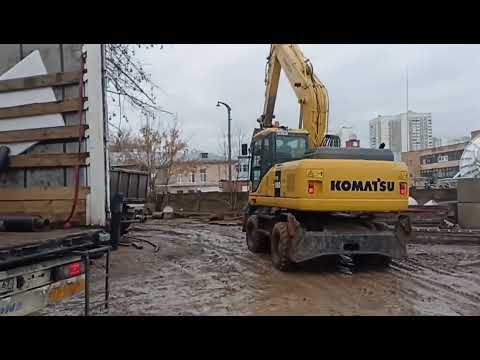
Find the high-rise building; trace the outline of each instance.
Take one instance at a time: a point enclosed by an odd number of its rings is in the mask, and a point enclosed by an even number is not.
[[[371,148],[379,148],[380,144],[385,143],[385,148],[390,148],[391,141],[390,140],[390,132],[391,116],[378,116],[378,117],[370,121],[369,126],[369,130],[370,144]]]
[[[432,124],[432,118],[431,113],[418,113],[410,111],[408,113],[408,137],[407,141],[408,145],[408,151],[420,150],[433,147]],[[402,123],[407,124],[407,117],[405,113],[400,115]]]
[[[402,152],[419,150],[433,147],[432,126],[432,118],[431,113],[420,113],[409,111],[405,113],[389,116],[378,116],[377,118],[370,120],[370,146],[377,149],[381,143],[385,143],[385,148],[391,149],[394,154],[396,159],[400,159]]]

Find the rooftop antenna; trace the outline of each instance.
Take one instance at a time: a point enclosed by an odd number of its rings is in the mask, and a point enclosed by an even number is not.
[[[408,66],[407,64],[406,71],[406,107],[407,115],[408,117],[409,103],[408,82]]]
[[[407,132],[406,130],[407,142],[407,151],[410,151],[410,140],[409,138],[410,136],[409,112],[409,93],[408,74],[408,65],[407,63],[406,70],[406,126]]]

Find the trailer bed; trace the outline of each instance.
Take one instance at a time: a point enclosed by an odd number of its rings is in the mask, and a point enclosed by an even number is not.
[[[50,230],[35,232],[0,232],[0,270],[16,265],[24,264],[54,255],[61,255],[75,250],[86,249],[98,243],[98,234],[104,230],[98,228],[94,228],[78,227],[78,228]]]

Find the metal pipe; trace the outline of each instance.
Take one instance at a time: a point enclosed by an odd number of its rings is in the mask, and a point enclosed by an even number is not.
[[[110,289],[109,285],[110,269],[110,249],[108,249],[107,252],[105,262],[106,260],[105,266],[106,270],[105,277],[105,309],[108,310],[109,304],[109,297]]]
[[[85,301],[84,316],[89,316],[89,307],[90,303],[89,292],[89,285],[90,271],[89,267],[90,263],[90,257],[88,253],[88,251],[83,257],[83,259],[85,267]]]
[[[117,193],[112,197],[110,204],[111,217],[110,226],[110,240],[113,250],[116,250],[121,239],[121,221],[123,210],[123,193]]]
[[[39,216],[21,215],[0,215],[0,221],[3,225],[5,231],[10,232],[31,232],[40,230],[49,225],[49,219],[43,219]]]
[[[9,158],[10,148],[6,146],[0,146],[0,172],[5,170],[8,168],[9,162]]]

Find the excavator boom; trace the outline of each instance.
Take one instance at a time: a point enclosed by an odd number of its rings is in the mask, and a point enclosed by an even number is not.
[[[264,109],[261,119],[261,124],[263,128],[271,127],[272,123],[281,70],[282,68],[298,99],[300,106],[299,128],[307,130],[309,134],[309,147],[313,149],[320,146],[327,131],[328,127],[328,117],[329,107],[328,94],[325,86],[314,74],[313,67],[309,60],[305,58],[298,45],[294,44],[271,44],[270,53],[268,59],[268,67],[265,81],[266,85],[266,89]]]

